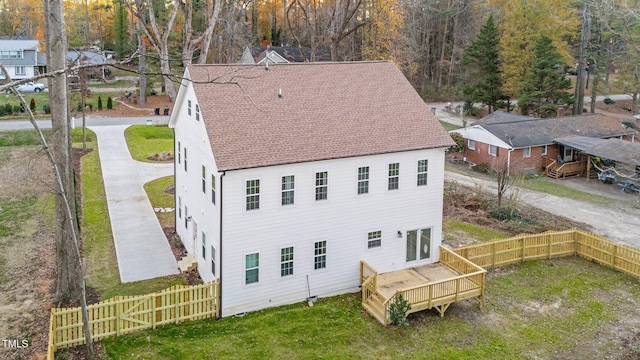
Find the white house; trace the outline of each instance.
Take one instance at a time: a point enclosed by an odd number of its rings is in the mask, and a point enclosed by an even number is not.
[[[7,70],[12,80],[18,80],[31,78],[40,73],[45,71],[46,63],[44,58],[44,54],[40,53],[39,42],[36,40],[0,40],[0,59]],[[0,70],[0,79],[5,79],[5,75]]]
[[[445,149],[453,144],[452,140],[396,66],[390,62],[350,62],[346,63],[305,63],[264,66],[252,65],[192,65],[187,67],[170,122],[175,134],[176,230],[187,250],[197,258],[200,275],[205,282],[220,278],[222,316],[302,301],[309,297],[324,297],[358,290],[360,261],[365,260],[381,273],[438,261],[442,230],[442,205]]]

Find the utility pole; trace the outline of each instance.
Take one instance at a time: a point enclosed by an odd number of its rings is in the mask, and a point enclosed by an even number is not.
[[[590,42],[591,24],[591,14],[589,5],[587,3],[582,10],[582,22],[581,31],[580,50],[579,55],[575,89],[574,94],[574,99],[573,114],[576,115],[582,113],[584,105],[584,81],[586,66],[587,48]]]

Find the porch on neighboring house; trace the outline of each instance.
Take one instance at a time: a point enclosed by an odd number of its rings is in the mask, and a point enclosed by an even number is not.
[[[440,246],[440,258],[438,263],[425,265],[382,274],[378,274],[373,267],[362,261],[360,273],[362,293],[362,305],[373,316],[384,325],[390,324],[390,306],[395,296],[401,294],[412,306],[408,313],[412,313],[424,310],[436,309],[442,318],[445,312],[452,303],[466,299],[476,298],[482,308],[484,298],[485,270],[444,247]]]
[[[579,154],[576,161],[564,161],[560,156],[556,159],[553,159],[547,156],[542,156],[542,165],[545,170],[545,174],[549,177],[556,179],[561,179],[576,176],[584,176],[587,172],[587,168],[588,160]]]

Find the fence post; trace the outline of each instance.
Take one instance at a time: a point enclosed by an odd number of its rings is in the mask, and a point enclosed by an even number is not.
[[[496,267],[495,256],[496,258],[496,242],[494,241],[492,245],[492,265],[490,266],[495,267]]]
[[[122,323],[121,320],[121,307],[120,296],[116,296],[115,299],[115,305],[116,325],[116,336],[120,336]]]
[[[616,268],[616,261],[618,246],[618,244],[613,244],[612,254],[611,259],[611,265],[615,270]]]
[[[548,246],[548,259],[551,259],[552,253],[552,239],[551,234],[547,234],[546,237],[549,245]]]

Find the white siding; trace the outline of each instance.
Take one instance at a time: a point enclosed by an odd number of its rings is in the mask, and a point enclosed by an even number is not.
[[[444,167],[444,149],[433,149],[242,170],[227,172],[223,180],[223,207],[222,312],[223,316],[301,301],[307,298],[307,275],[312,296],[324,297],[341,293],[359,291],[359,262],[364,259],[381,273],[437,261],[442,234],[442,206]],[[406,263],[406,230],[432,228],[430,259]],[[245,286],[244,271],[245,254],[260,253],[259,282]],[[245,211],[245,183],[253,179],[260,179],[260,210]],[[281,206],[281,177],[295,174],[295,205]],[[294,246],[294,275],[282,278],[280,274],[280,248]],[[314,242],[327,240],[327,269],[313,270]],[[315,201],[315,172],[328,171],[328,200]],[[369,166],[369,194],[357,195],[357,179],[358,167]],[[388,163],[400,163],[399,190],[387,190]],[[417,187],[417,162],[422,159],[429,159],[428,185]],[[382,230],[382,244],[380,248],[367,249],[367,232]],[[402,239],[396,234],[402,232]]]
[[[184,101],[179,102],[174,110],[175,126],[174,125],[175,137],[174,151],[175,157],[175,176],[176,206],[179,206],[177,197],[180,197],[183,209],[182,218],[178,217],[179,212],[176,208],[176,232],[180,237],[187,251],[195,256],[198,261],[198,269],[202,278],[205,282],[215,280],[211,270],[211,246],[215,246],[217,258],[215,262],[218,267],[220,263],[219,229],[219,208],[218,208],[220,192],[219,176],[210,145],[210,141],[203,125],[202,116],[198,122],[195,115],[196,100],[191,85],[181,87],[180,96],[184,96]],[[211,174],[216,174],[216,205],[211,202]],[[202,191],[202,165],[206,166],[206,192]],[[185,228],[184,206],[188,207],[188,215],[192,217],[192,221],[187,222],[187,228]],[[202,256],[202,232],[206,233],[205,257]],[[188,162],[187,173],[184,169],[184,147],[187,148]],[[192,108],[191,117],[187,113],[188,100],[191,100]],[[181,147],[180,162],[178,164],[178,141]],[[197,223],[197,233],[193,234],[195,225]],[[220,274],[219,267],[214,273]]]

